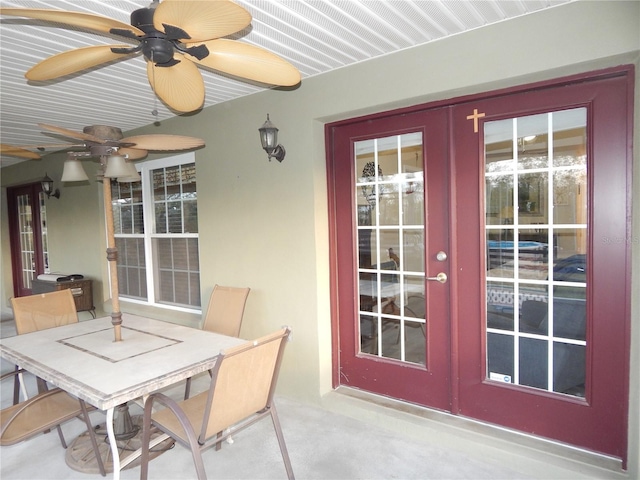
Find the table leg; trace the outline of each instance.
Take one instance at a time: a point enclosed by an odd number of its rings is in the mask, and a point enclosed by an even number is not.
[[[107,432],[112,454],[113,474],[113,480],[120,480],[120,461],[118,447],[115,435],[114,426],[114,414],[115,408],[109,408],[106,413],[106,422]]]
[[[141,449],[137,449],[121,459],[117,442],[120,432],[117,432],[115,426],[115,410],[120,407],[114,407],[106,411],[106,421],[107,433],[112,454],[113,462],[113,480],[120,480],[120,471],[128,466],[132,462],[141,456]],[[150,449],[159,445],[170,438],[167,434],[159,433],[152,437],[149,447]],[[128,416],[128,408],[124,414]]]

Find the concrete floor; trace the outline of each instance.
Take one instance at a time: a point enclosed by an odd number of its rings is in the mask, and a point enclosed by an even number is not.
[[[581,452],[451,416],[422,409],[416,410],[390,400],[373,400],[364,394],[347,390],[326,395],[321,405],[311,405],[277,395],[276,403],[295,475],[299,479],[575,479],[628,479],[610,459],[594,458]],[[276,479],[287,478],[271,423],[265,420],[234,436],[234,444],[225,444],[220,451],[209,450],[204,454],[205,466],[209,478],[238,479]],[[77,472],[68,467],[57,434],[53,432],[13,446],[0,448],[0,476],[1,480],[54,479],[100,479],[101,475]],[[149,479],[185,479],[196,477],[190,452],[177,446],[151,461],[149,469]],[[84,430],[84,424],[77,419],[62,426],[69,443]],[[0,391],[3,407],[11,404],[12,382],[4,382]],[[122,480],[139,478],[140,468],[134,467],[121,473]],[[203,375],[195,380],[192,392],[206,389],[207,377]],[[2,321],[0,325],[0,335],[11,335],[12,322]],[[179,398],[184,391],[181,385],[167,391],[173,398]],[[104,421],[102,412],[92,412],[92,419],[96,425]],[[14,367],[2,360],[2,373]],[[141,411],[134,405],[132,415]]]

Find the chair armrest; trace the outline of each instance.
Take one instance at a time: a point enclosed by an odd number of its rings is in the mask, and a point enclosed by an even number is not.
[[[14,377],[20,374],[21,373],[26,373],[26,370],[25,370],[21,368],[20,369],[16,369],[12,371],[6,373],[1,376],[0,377],[0,381],[5,380],[5,379],[10,377]]]
[[[159,393],[153,393],[145,400],[144,417],[144,428],[150,426],[154,402],[157,402],[163,405],[173,413],[178,420],[185,432],[188,440],[193,445],[198,445],[198,438],[188,418],[177,402],[165,394]],[[176,439],[175,435],[170,435],[172,436]],[[156,426],[160,426],[157,423]]]
[[[0,427],[0,437],[3,437],[5,431],[11,424],[15,420],[26,410],[32,407],[36,404],[44,401],[48,398],[61,393],[65,393],[61,389],[57,388],[48,390],[26,400],[18,404],[3,410],[4,413]],[[78,411],[80,411],[79,404],[78,406]]]

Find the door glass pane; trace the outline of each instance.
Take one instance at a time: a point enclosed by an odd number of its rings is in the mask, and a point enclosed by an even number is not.
[[[426,330],[424,277],[424,197],[423,150],[421,132],[355,142],[355,192],[357,217],[354,221],[357,229],[358,241],[359,301],[360,327],[360,352],[405,362],[426,364]]]
[[[567,110],[489,122],[485,123],[485,187],[486,249],[487,377],[493,380],[583,397],[585,389],[586,330],[587,205],[586,108]]]
[[[40,232],[42,249],[42,261],[43,269],[44,273],[50,273],[49,258],[48,235],[47,222],[46,209],[45,196],[44,192],[40,192],[38,196],[39,203],[40,209]]]
[[[34,231],[32,206],[30,202],[30,196],[25,194],[17,196],[18,222],[22,270],[21,275],[22,286],[26,289],[31,289],[32,283],[36,273],[34,236]]]

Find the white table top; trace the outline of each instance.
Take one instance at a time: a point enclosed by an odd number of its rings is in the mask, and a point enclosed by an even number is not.
[[[212,368],[220,351],[244,342],[240,339],[134,315],[123,314],[122,341],[115,343],[111,317],[104,317],[8,338],[0,339],[0,356],[22,367],[35,375],[102,410],[106,410],[155,391]]]

